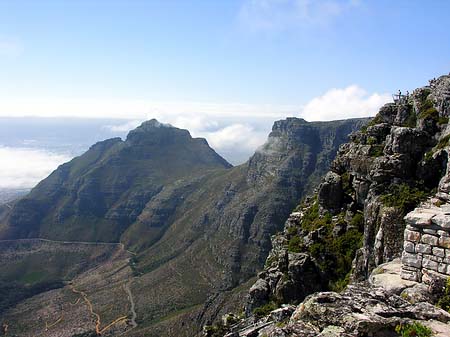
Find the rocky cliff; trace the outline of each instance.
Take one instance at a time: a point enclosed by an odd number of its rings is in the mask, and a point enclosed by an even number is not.
[[[421,288],[418,276],[407,285],[400,278],[400,264],[397,264],[396,271],[378,278],[372,273],[385,273],[384,269],[374,269],[401,256],[404,248],[405,216],[422,202],[431,197],[427,203],[437,204],[422,212],[428,214],[430,227],[433,208],[447,209],[443,204],[449,201],[447,184],[450,174],[448,166],[450,99],[450,76],[441,76],[426,86],[415,90],[412,95],[399,97],[392,103],[386,104],[368,125],[350,136],[350,142],[343,144],[314,196],[304,200],[290,216],[283,232],[272,237],[273,248],[269,254],[265,267],[250,290],[246,308],[247,319],[236,324],[228,324],[207,328],[205,334],[211,336],[222,335],[231,330],[230,336],[396,336],[395,328],[421,321],[434,319],[444,324],[445,336],[450,330],[444,323],[449,321],[449,314],[429,303],[437,299],[431,295],[437,291],[432,284]],[[440,241],[436,228],[422,227],[416,232],[433,237],[436,247],[443,256],[430,259],[437,273],[439,264],[435,259],[444,259],[445,251],[437,246]],[[400,293],[407,287],[414,288],[413,304],[404,299],[411,299],[410,292]],[[409,214],[407,219],[421,220],[419,208],[413,215]],[[403,262],[409,257],[412,241],[405,248]],[[417,265],[414,270],[403,265],[403,272],[417,272]],[[418,252],[420,263],[427,257]],[[443,328],[434,326],[435,332]],[[337,292],[319,293],[326,290]]]
[[[131,330],[115,325],[107,332],[111,334],[127,332],[127,336],[193,336],[202,325],[216,317],[225,303],[238,303],[247,281],[261,268],[271,247],[270,235],[281,229],[286,218],[305,193],[310,192],[328,168],[340,145],[349,139],[347,135],[367,123],[366,119],[310,123],[294,117],[275,123],[266,143],[244,165],[232,167],[209,147],[205,140],[192,138],[187,131],[161,124],[153,119],[130,133],[125,141],[113,139],[98,143],[83,155],[60,167],[1,217],[0,238],[13,240],[39,237],[56,241],[68,241],[122,244],[126,250],[102,267],[115,275],[118,262],[126,264],[117,275],[125,275],[110,282],[104,278],[108,273],[95,271],[78,275],[71,286],[97,299],[95,311],[102,317],[110,315],[110,303],[120,297],[124,286],[135,296],[134,302],[138,325]],[[42,300],[32,299],[21,302],[18,307],[5,313],[12,333],[15,326],[22,326],[21,336],[34,335],[42,326],[23,319],[17,312],[25,310],[41,311],[49,298],[76,301],[67,297],[67,286],[50,295],[42,293]],[[78,325],[61,324],[61,329],[54,328],[57,336],[95,331],[95,325],[86,323],[83,330]],[[67,274],[57,274],[52,276],[68,282]],[[22,267],[28,275],[32,266],[23,263]],[[68,306],[70,312],[78,309]]]

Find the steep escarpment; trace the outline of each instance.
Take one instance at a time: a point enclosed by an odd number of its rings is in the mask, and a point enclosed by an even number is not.
[[[421,305],[405,302],[410,296],[407,292],[399,297],[402,290],[417,283],[403,284],[400,278],[400,264],[396,265],[396,271],[377,281],[376,273],[385,273],[375,268],[402,256],[404,241],[405,215],[430,196],[430,202],[445,208],[442,204],[447,203],[448,159],[449,136],[448,121],[450,113],[450,76],[442,76],[425,87],[417,89],[409,96],[396,97],[394,102],[385,105],[368,125],[350,136],[350,142],[343,144],[314,196],[304,200],[290,216],[283,232],[272,237],[273,246],[263,270],[250,290],[246,310],[247,319],[241,321],[235,317],[230,322],[238,322],[207,328],[205,334],[211,336],[222,335],[231,330],[230,336],[292,336],[296,335],[327,336],[395,336],[395,326],[406,326],[414,321],[432,319],[445,323],[449,321],[449,315],[425,301],[434,301],[422,291]],[[324,290],[341,291],[349,282],[353,283],[342,293],[319,293]],[[429,236],[433,228],[427,228],[425,234]],[[416,231],[421,234],[425,229],[421,228]],[[420,291],[415,290],[415,299]]]
[[[129,133],[126,141],[116,138],[97,143],[84,154],[61,166],[33,189],[31,193],[16,203],[8,219],[8,230],[0,235],[4,238],[40,237],[54,239],[73,239],[89,241],[118,242],[125,228],[134,222],[147,203],[166,186],[180,179],[192,179],[212,169],[225,169],[231,166],[208,146],[205,140],[191,138],[187,131],[160,124],[155,120],[150,120]]]
[[[242,285],[261,268],[271,247],[270,236],[281,229],[290,211],[307,192],[311,191],[334,157],[340,145],[348,139],[347,135],[367,123],[366,119],[309,123],[301,119],[291,118],[275,123],[267,142],[243,165],[232,167],[212,150],[203,139],[191,138],[187,131],[160,124],[154,120],[147,122],[129,134],[126,140],[114,139],[96,144],[85,154],[60,167],[24,198],[17,202],[6,215],[1,227],[1,238],[15,239],[38,237],[55,240],[91,242],[122,242],[130,255],[129,266],[132,270],[132,281],[125,280],[132,294],[140,294],[134,300],[138,326],[127,332],[127,336],[161,336],[166,335],[191,336],[198,332],[202,324],[215,318],[223,303],[238,303]],[[108,310],[108,300],[114,301],[114,296],[100,299],[96,312],[103,317],[102,312]],[[90,282],[91,288],[82,291],[95,294],[96,284],[103,284],[106,280]],[[119,279],[113,291],[120,293],[122,284]],[[31,301],[34,310],[39,301]],[[22,309],[27,306],[27,301],[20,303]],[[82,278],[89,279],[89,274],[83,274]]]

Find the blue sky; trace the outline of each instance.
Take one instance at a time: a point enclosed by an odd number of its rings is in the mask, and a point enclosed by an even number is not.
[[[118,98],[178,102],[187,101],[223,103],[267,104],[300,106],[331,88],[343,88],[355,83],[369,92],[391,92],[399,88],[413,88],[424,84],[428,79],[450,70],[450,1],[306,1],[302,0],[194,1],[42,1],[0,0],[0,95],[19,98],[36,96],[92,99],[113,97]]]
[[[404,91],[425,85],[429,79],[450,72],[450,1],[382,0],[164,0],[159,1],[77,0],[70,1],[18,0],[0,0],[0,117],[39,116],[44,117],[123,118],[124,123],[113,128],[123,132],[136,126],[144,120],[155,117],[164,122],[189,129],[193,135],[205,137],[218,152],[236,158],[233,162],[241,162],[265,140],[274,120],[292,116],[303,117],[308,120],[325,120],[374,115],[381,105],[390,100],[390,94],[400,89]]]

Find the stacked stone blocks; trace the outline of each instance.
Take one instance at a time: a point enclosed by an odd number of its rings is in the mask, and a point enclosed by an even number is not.
[[[408,280],[421,282],[426,275],[433,274],[446,278],[450,276],[450,205],[446,204],[440,207],[430,206],[427,208],[417,208],[406,215],[405,220],[407,225],[404,234],[404,247],[402,257],[402,267],[401,278]]]

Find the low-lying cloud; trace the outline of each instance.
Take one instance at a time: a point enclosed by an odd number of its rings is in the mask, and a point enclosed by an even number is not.
[[[30,188],[36,185],[41,180],[47,176],[61,164],[70,160],[69,156],[63,155],[41,150],[26,148],[0,147],[0,188]]]
[[[250,109],[252,114],[240,113],[238,109],[231,114],[217,113],[208,109],[197,112],[188,110],[182,111],[175,109],[170,112],[166,111],[162,112],[157,110],[146,118],[132,120],[116,125],[107,126],[111,131],[119,133],[129,131],[137,126],[146,119],[155,118],[164,123],[168,123],[176,127],[189,130],[193,137],[204,137],[214,149],[232,163],[237,164],[244,162],[260,146],[264,143],[274,121],[288,117],[295,116],[301,117],[309,121],[321,121],[374,116],[382,105],[391,100],[390,94],[369,93],[357,85],[351,85],[344,88],[330,89],[322,95],[312,99],[302,107],[295,109],[291,107],[292,112],[290,113],[282,109],[278,114],[272,106],[268,115],[265,109],[258,114],[256,109]]]
[[[135,116],[126,118],[126,111],[133,111],[133,105],[128,106],[123,102],[123,109],[115,110],[117,117],[123,117],[122,120],[105,124],[103,128],[109,132],[106,136],[102,133],[97,134],[95,129],[89,130],[93,134],[86,135],[93,139],[92,143],[103,139],[97,137],[125,136],[128,131],[136,127],[145,120],[156,118],[162,123],[168,123],[176,127],[189,130],[193,137],[201,137],[206,138],[208,142],[216,151],[234,165],[245,162],[266,140],[274,121],[294,116],[302,117],[308,121],[320,121],[374,116],[380,107],[391,99],[388,94],[370,93],[355,84],[344,88],[330,89],[322,95],[312,99],[303,106],[279,106],[279,110],[274,106],[229,105],[225,106],[201,104],[189,106],[182,108],[177,104],[167,106],[163,109],[155,109],[151,102],[141,102],[140,109],[153,112],[137,112]],[[29,147],[3,147],[0,143],[0,188],[28,188],[32,187],[47,176],[62,163],[70,159],[70,155],[64,155],[58,152],[41,149],[30,143]],[[99,103],[96,107],[101,107],[106,111],[110,104],[103,105]],[[67,123],[67,132],[72,132],[71,123]],[[0,104],[0,113],[7,110],[2,109]],[[80,145],[75,142],[71,146]],[[45,147],[52,145],[47,142]],[[58,143],[58,138],[52,141]],[[82,113],[79,117],[85,117]],[[25,140],[20,144],[26,144]]]
[[[331,89],[324,94],[313,99],[305,105],[300,114],[300,116],[310,121],[315,120],[321,121],[374,116],[380,107],[391,100],[390,95],[374,93],[370,94],[365,90],[356,85],[352,85],[342,89]]]

